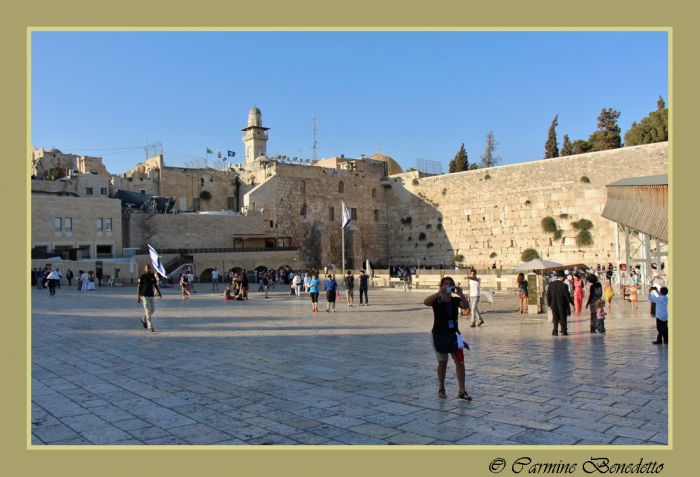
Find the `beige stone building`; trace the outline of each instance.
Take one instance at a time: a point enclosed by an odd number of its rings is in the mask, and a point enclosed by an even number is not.
[[[122,257],[121,207],[119,201],[111,199],[90,199],[75,197],[67,197],[32,195],[31,202],[31,243],[33,248],[59,255],[72,260]]]

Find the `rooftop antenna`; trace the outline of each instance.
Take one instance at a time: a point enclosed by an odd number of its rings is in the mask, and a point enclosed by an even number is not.
[[[313,151],[313,160],[317,162],[317,142],[316,138],[318,126],[318,124],[315,119],[315,114],[313,117],[312,115],[313,123],[314,139],[312,147]]]

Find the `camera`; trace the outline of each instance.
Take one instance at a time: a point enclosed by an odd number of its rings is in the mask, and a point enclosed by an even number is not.
[[[454,286],[447,286],[446,288],[446,292],[448,293],[452,293],[456,292],[456,287]]]

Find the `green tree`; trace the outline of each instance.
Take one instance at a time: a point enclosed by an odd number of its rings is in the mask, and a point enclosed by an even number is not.
[[[476,170],[478,169],[478,165],[479,164],[474,163],[470,164],[469,169],[470,170]]]
[[[481,157],[481,167],[486,168],[498,165],[502,161],[501,157],[492,155],[499,144],[494,137],[493,131],[490,131],[485,138],[487,143],[484,154]]]
[[[639,124],[633,122],[631,127],[624,136],[625,146],[631,146],[668,141],[668,110],[661,95],[657,104],[657,110],[649,113],[647,117],[643,118]]]
[[[599,151],[613,149],[622,147],[621,132],[617,122],[621,113],[611,108],[607,109],[603,108],[598,118],[598,131],[594,132],[588,142],[593,145],[592,151]]]
[[[568,135],[564,135],[563,143],[562,146],[560,154],[562,156],[568,156],[573,154],[573,146],[570,141]]]
[[[554,158],[559,157],[559,154],[557,140],[556,131],[555,129],[558,124],[558,115],[556,115],[551,124],[548,132],[548,136],[547,140],[545,144],[545,159]]]
[[[572,154],[580,154],[590,152],[592,148],[591,144],[587,141],[579,139],[574,141],[572,145]]]
[[[449,173],[460,172],[469,170],[469,165],[467,153],[464,147],[464,143],[462,143],[461,147],[453,160],[449,164]]]

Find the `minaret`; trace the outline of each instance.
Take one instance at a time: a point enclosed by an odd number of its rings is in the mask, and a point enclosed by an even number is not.
[[[269,128],[262,127],[262,118],[260,110],[254,106],[250,111],[248,117],[248,127],[241,129],[244,133],[242,140],[245,146],[245,162],[251,162],[261,156],[266,156],[266,143],[268,139],[267,131]]]

